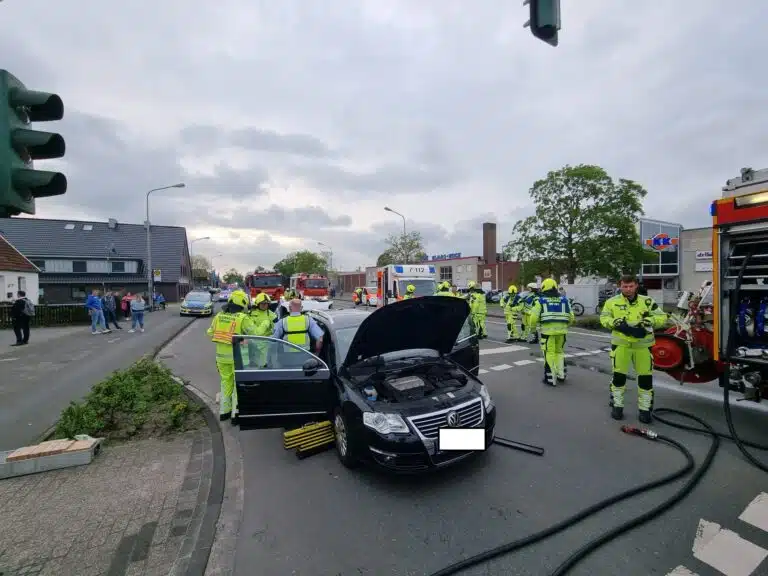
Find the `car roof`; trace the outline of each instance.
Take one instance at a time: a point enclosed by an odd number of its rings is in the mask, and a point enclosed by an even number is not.
[[[369,312],[351,308],[349,309],[325,310],[317,310],[308,312],[309,315],[324,323],[331,331],[347,328],[359,327],[362,322],[369,316]]]

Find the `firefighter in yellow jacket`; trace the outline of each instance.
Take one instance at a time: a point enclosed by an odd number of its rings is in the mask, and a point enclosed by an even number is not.
[[[272,299],[265,293],[259,293],[254,300],[254,306],[250,311],[249,315],[252,322],[254,330],[253,334],[258,336],[271,337],[274,329],[274,325],[277,321],[277,315],[269,307]],[[268,344],[263,341],[258,342],[249,343],[249,357],[250,365],[254,367],[262,367],[266,365]]]
[[[575,316],[571,308],[568,298],[560,295],[556,281],[551,278],[546,278],[541,285],[541,293],[534,299],[528,318],[528,324],[531,330],[536,330],[540,325],[540,344],[544,357],[544,383],[554,387],[559,382],[564,382],[566,377],[565,356],[565,346],[569,325],[575,322]]]
[[[406,292],[404,296],[403,297],[404,301],[406,299],[411,299],[415,297],[415,293],[416,287],[412,284],[408,284],[406,288]]]
[[[467,286],[469,290],[469,301],[472,318],[476,329],[478,338],[481,339],[487,338],[486,320],[487,314],[487,305],[485,292],[478,286],[475,281],[470,281]]]
[[[213,319],[207,333],[216,345],[216,363],[220,378],[220,399],[219,404],[220,420],[224,421],[232,417],[232,422],[236,423],[237,405],[237,396],[235,384],[233,349],[232,338],[236,335],[254,335],[256,330],[251,319],[247,313],[248,305],[248,298],[244,291],[236,290],[230,296],[223,310],[216,315]]]
[[[667,321],[667,316],[652,298],[638,294],[638,282],[632,274],[621,277],[620,286],[621,293],[607,300],[601,312],[600,321],[603,327],[611,330],[611,353],[613,372],[611,387],[611,397],[612,419],[623,420],[624,399],[627,377],[630,367],[634,366],[637,377],[639,420],[643,423],[650,423],[653,404],[653,366],[651,348],[655,343],[654,330],[663,328]]]
[[[521,333],[518,324],[522,310],[522,301],[518,293],[516,285],[510,285],[507,294],[501,297],[500,304],[504,312],[507,329],[507,337],[506,342],[508,343],[521,340]]]

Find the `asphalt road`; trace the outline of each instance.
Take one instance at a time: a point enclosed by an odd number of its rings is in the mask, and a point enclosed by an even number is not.
[[[611,494],[671,472],[683,463],[683,457],[667,446],[624,434],[609,416],[606,335],[575,329],[568,340],[569,382],[554,389],[543,385],[537,347],[505,345],[502,322],[492,320],[481,358],[482,380],[488,385],[499,411],[497,435],[545,447],[546,456],[538,457],[495,446],[477,458],[425,478],[393,477],[367,469],[351,472],[343,468],[332,451],[301,461],[282,449],[281,430],[239,432],[245,476],[245,506],[236,557],[236,574],[322,576],[427,575],[457,560],[535,532]],[[737,518],[768,484],[765,474],[745,462],[732,443],[724,441],[709,473],[689,497],[666,514],[605,546],[571,572],[580,575],[665,575],[682,565],[699,575],[768,574],[768,559],[753,571],[733,572],[736,565],[768,546],[768,533]],[[675,484],[606,511],[561,534],[525,550],[461,573],[469,575],[545,575],[593,536],[653,506],[680,487]],[[195,322],[167,351],[165,360],[175,371],[214,398],[218,388],[212,346],[205,336],[205,322]],[[724,431],[725,427],[714,387],[683,387],[657,377],[657,407],[671,407],[693,412]],[[762,440],[766,411],[740,403],[733,407],[738,430],[746,439]],[[708,553],[723,563],[719,573],[693,555],[692,549],[701,521],[718,523],[723,529],[698,554],[704,559]],[[653,428],[685,443],[700,463],[709,445],[709,438],[659,425]],[[630,384],[626,422],[634,424],[636,391]]]
[[[90,326],[75,328],[32,329],[30,344],[24,347],[9,347],[14,338],[3,337],[4,348],[0,350],[0,451],[14,449],[34,442],[52,425],[71,401],[80,399],[96,384],[117,370],[126,368],[146,354],[150,353],[190,322],[189,318],[180,318],[177,311],[169,310],[145,314],[145,333],[128,333],[129,324],[122,322],[123,330],[101,335],[90,335]]]

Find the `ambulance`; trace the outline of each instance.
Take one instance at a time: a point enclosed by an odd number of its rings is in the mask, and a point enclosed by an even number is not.
[[[406,292],[406,288],[410,284],[415,287],[415,297],[435,295],[436,291],[436,271],[435,266],[424,264],[395,264],[381,267],[376,270],[377,307],[393,303],[402,299]]]

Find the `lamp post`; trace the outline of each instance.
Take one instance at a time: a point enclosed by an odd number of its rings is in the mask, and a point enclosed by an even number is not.
[[[318,246],[324,247],[328,249],[330,254],[328,267],[329,271],[333,271],[333,251],[332,247],[322,242],[317,241]]]
[[[213,274],[214,278],[218,278],[218,276],[216,273],[216,269],[214,265],[214,259],[223,256],[222,252],[217,254],[211,257],[210,262],[211,260],[211,267]]]
[[[210,237],[206,236],[207,237],[202,237],[191,240],[189,244],[190,259],[191,267],[190,271],[192,276],[193,287],[194,285],[194,273],[193,250],[193,244],[198,241],[206,240],[210,240]]]
[[[406,248],[407,233],[406,230],[406,219],[404,215],[394,210],[385,205],[384,210],[392,213],[397,215],[401,217],[403,221],[403,244],[404,256],[406,260],[405,264],[407,264],[410,256],[409,252],[405,252]]]
[[[149,211],[149,205],[150,195],[154,192],[175,188],[185,188],[185,183],[178,183],[173,185],[156,188],[147,191],[146,196],[146,207],[147,249],[147,266],[148,288],[149,291],[148,296],[151,300],[153,297],[153,271],[152,264],[151,241],[151,227]]]

